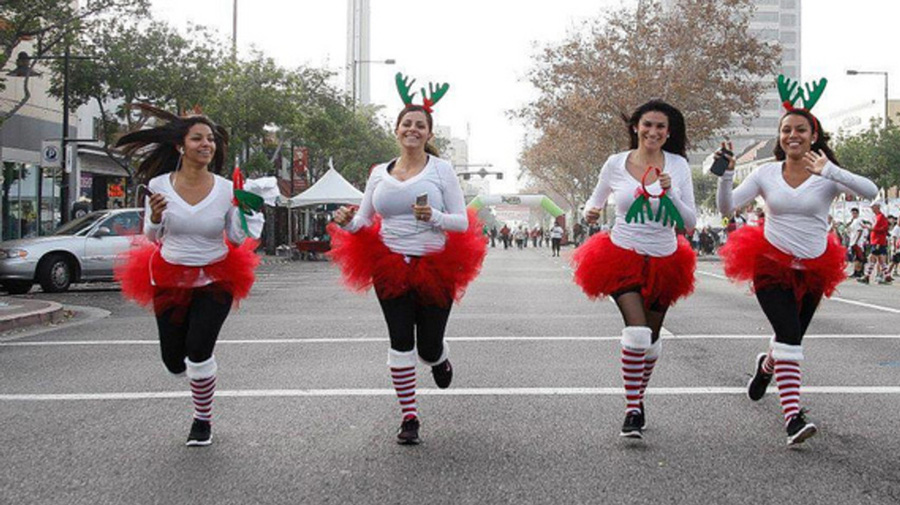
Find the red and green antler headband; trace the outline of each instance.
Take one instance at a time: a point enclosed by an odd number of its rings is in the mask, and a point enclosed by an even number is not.
[[[823,78],[816,82],[806,83],[805,88],[800,86],[798,82],[793,81],[783,75],[779,75],[777,79],[777,84],[782,103],[785,109],[789,111],[796,109],[803,109],[809,112],[820,98],[827,84],[827,79]],[[802,107],[794,107],[798,100],[802,100]]]
[[[430,83],[427,88],[429,92],[426,96],[426,88],[421,88],[424,109],[430,113],[433,113],[433,107],[446,93],[449,89],[449,83]],[[402,100],[405,105],[412,105],[416,92],[409,93],[416,79],[409,80],[409,78],[398,71],[395,77],[398,92]]]

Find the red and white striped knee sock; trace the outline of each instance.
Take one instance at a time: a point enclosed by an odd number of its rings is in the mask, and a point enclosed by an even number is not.
[[[208,378],[199,380],[191,379],[190,383],[192,398],[194,409],[194,419],[206,421],[211,421],[211,415],[213,399],[216,381],[216,377],[213,376]]]
[[[392,381],[400,404],[402,417],[405,419],[409,417],[418,417],[416,394],[416,355],[415,351],[405,352],[401,352],[391,349],[389,352],[389,363]]]
[[[645,353],[650,346],[651,336],[651,331],[649,327],[638,327],[625,327],[622,332],[621,345],[621,356],[622,370],[626,401],[626,413],[640,411],[640,403],[642,395],[642,387],[645,368]]]
[[[214,356],[200,363],[195,363],[186,358],[185,360],[186,368],[186,373],[190,381],[191,393],[194,410],[193,419],[207,421],[211,421],[212,406],[216,382],[217,363]]]
[[[785,425],[795,415],[800,412],[800,392],[802,375],[799,362],[803,360],[802,347],[798,345],[791,345],[775,342],[772,351],[772,355],[775,360],[774,371],[775,379],[778,389],[784,417]]]
[[[644,358],[644,365],[641,388],[640,391],[640,399],[642,402],[653,371],[661,352],[661,339],[658,339],[657,342],[653,343],[646,352]]]

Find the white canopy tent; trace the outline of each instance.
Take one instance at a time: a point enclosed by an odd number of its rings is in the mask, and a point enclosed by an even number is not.
[[[305,207],[329,204],[340,204],[359,205],[363,197],[363,193],[354,187],[332,167],[310,188],[289,200],[289,208]]]

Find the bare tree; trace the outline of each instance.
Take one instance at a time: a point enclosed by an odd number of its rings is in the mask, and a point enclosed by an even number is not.
[[[514,113],[532,130],[520,159],[525,174],[538,180],[565,197],[573,209],[586,200],[595,185],[600,167],[608,156],[627,147],[627,131],[621,117],[651,98],[661,98],[678,107],[685,114],[689,138],[695,141],[707,140],[727,127],[733,113],[748,118],[758,115],[761,94],[771,85],[766,79],[776,71],[781,48],[757,40],[749,31],[749,21],[754,9],[753,0],[678,0],[665,9],[658,0],[641,0],[636,8],[622,8],[590,22],[561,43],[548,45],[536,57],[528,79],[539,91],[539,97]]]

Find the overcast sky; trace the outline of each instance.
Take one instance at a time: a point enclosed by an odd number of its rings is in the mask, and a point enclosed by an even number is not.
[[[454,136],[468,138],[470,163],[490,163],[507,173],[506,181],[491,183],[494,190],[513,191],[518,170],[517,159],[522,147],[523,127],[508,118],[506,111],[517,108],[534,96],[534,89],[524,80],[538,46],[563,40],[566,34],[587,20],[599,16],[605,8],[632,4],[634,0],[555,0],[551,2],[525,2],[518,0],[457,0],[445,2],[423,1],[371,0],[371,59],[396,59],[397,66],[371,65],[371,94],[373,103],[384,105],[391,116],[399,110],[401,103],[392,80],[398,70],[418,79],[417,85],[429,81],[449,82],[452,88],[436,107],[436,122],[451,127]],[[829,79],[828,89],[815,110],[826,119],[830,113],[877,99],[871,109],[875,115],[883,108],[883,78],[879,76],[846,76],[846,69],[889,71],[891,75],[891,100],[900,84],[900,57],[897,52],[896,35],[900,30],[893,0],[803,0],[801,52],[803,78],[807,80],[824,76]],[[326,67],[341,73],[342,87],[346,51],[347,11],[346,0],[239,0],[238,44],[243,53],[252,44],[285,66],[304,65]],[[184,29],[189,21],[218,29],[224,36],[231,37],[232,0],[153,0],[154,15]]]

